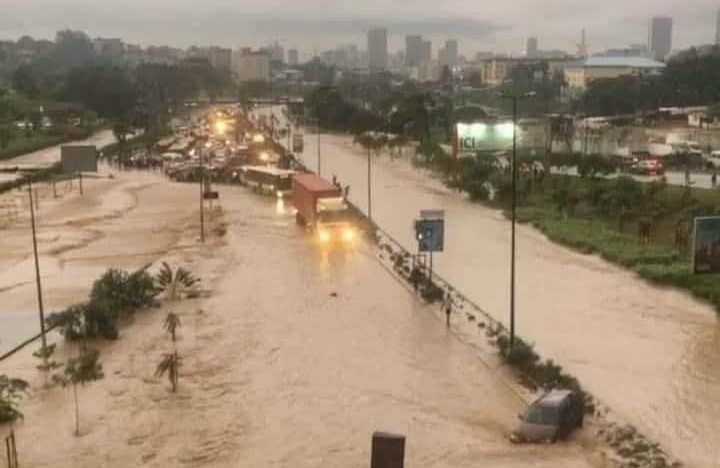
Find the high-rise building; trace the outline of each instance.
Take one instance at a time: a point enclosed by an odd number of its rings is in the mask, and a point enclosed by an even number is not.
[[[716,33],[715,44],[720,45],[720,8],[717,13],[716,20]]]
[[[271,61],[285,62],[285,52],[283,46],[282,48],[277,41],[268,47],[266,47],[259,50],[269,55]]]
[[[388,50],[387,29],[377,28],[369,31],[367,41],[368,39],[368,67],[372,70],[386,70],[388,67]]]
[[[447,66],[451,68],[456,67],[458,64],[459,53],[458,48],[458,41],[453,39],[447,40],[444,47],[438,50],[438,60],[440,67]]]
[[[294,48],[287,51],[288,63],[289,66],[297,66],[299,63],[299,53],[298,49]]]
[[[418,35],[408,35],[405,39],[406,46],[405,55],[405,62],[407,66],[415,66],[419,65],[423,58],[423,40],[422,36]]]
[[[266,82],[270,80],[270,64],[271,56],[265,51],[254,52],[247,48],[242,49],[232,53],[232,68],[240,82],[255,81],[264,81]]]
[[[657,16],[659,17],[654,17],[650,20],[648,40],[648,48],[652,57],[656,60],[663,61],[668,57],[672,49],[672,18]]]
[[[422,43],[422,62],[430,62],[432,59],[432,44],[431,40],[423,40]]]
[[[209,55],[208,59],[211,65],[216,69],[229,70],[231,69],[231,63],[232,49],[228,48],[216,47],[211,47],[209,50]]]
[[[454,39],[451,39],[446,41],[445,47],[445,51],[447,60],[450,67],[454,67],[458,65],[459,50],[458,41]]]
[[[529,58],[534,58],[538,56],[538,41],[537,37],[531,37],[527,39],[525,54]]]

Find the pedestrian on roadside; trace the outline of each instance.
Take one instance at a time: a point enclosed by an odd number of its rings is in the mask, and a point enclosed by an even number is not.
[[[350,185],[346,185],[344,189],[344,198],[347,199],[349,198]]]
[[[717,170],[715,170],[712,175],[711,178],[711,182],[712,188],[716,188],[717,186]]]
[[[449,290],[446,292],[444,301],[443,305],[445,310],[446,318],[446,326],[449,327],[450,325],[450,320],[452,313],[452,306],[453,306],[452,302],[451,289],[447,289]]]
[[[413,286],[414,292],[417,296],[418,293],[420,278],[421,273],[417,266],[413,266],[413,268],[410,275],[410,279]]]

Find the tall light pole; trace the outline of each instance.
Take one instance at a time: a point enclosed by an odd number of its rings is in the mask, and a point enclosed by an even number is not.
[[[371,155],[372,137],[368,131],[368,139],[367,170],[367,191],[368,213],[368,218],[372,223],[372,194],[371,187],[372,189],[371,170]]]
[[[516,195],[517,189],[517,106],[519,100],[529,98],[535,95],[535,91],[517,95],[500,93],[501,97],[512,101],[513,122],[512,137],[512,160],[511,164],[512,180],[511,211],[511,267],[510,290],[510,350],[514,349],[515,335],[515,293],[516,271],[516,215],[517,199]]]
[[[318,116],[317,123],[317,175],[321,177],[321,133],[320,120]]]
[[[41,344],[43,353],[47,347],[46,331],[45,327],[44,308],[41,283],[36,232],[32,181],[28,177],[28,184],[29,200],[31,220],[32,238],[34,258],[36,278],[37,293],[41,335]]]

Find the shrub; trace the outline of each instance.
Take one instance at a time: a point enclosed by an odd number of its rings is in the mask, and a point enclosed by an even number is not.
[[[133,313],[135,310],[152,305],[159,292],[155,285],[154,278],[144,268],[131,274],[117,269],[110,269],[94,283],[90,296],[91,301],[96,308],[104,309],[105,313],[116,317]]]
[[[72,341],[88,338],[118,339],[117,321],[132,314],[137,310],[154,304],[155,299],[159,292],[153,277],[143,268],[131,274],[117,269],[110,269],[94,282],[89,302],[74,305],[62,312],[51,314],[47,319],[48,327],[58,327],[65,338]]]

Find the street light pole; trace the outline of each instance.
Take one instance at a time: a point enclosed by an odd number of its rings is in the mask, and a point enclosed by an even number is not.
[[[204,148],[201,148],[199,153],[200,163],[200,223],[201,243],[204,243],[205,239],[204,224],[204,173],[203,156]]]
[[[511,272],[510,287],[511,291],[510,298],[510,350],[514,349],[515,331],[515,290],[516,268],[516,207],[517,203],[516,199],[517,185],[517,140],[516,136],[517,130],[517,95],[512,99],[513,105],[513,139],[512,162],[512,199],[511,256]]]
[[[500,96],[512,100],[512,111],[513,115],[512,120],[513,127],[512,140],[512,160],[511,164],[512,180],[511,211],[511,262],[510,285],[510,350],[514,350],[515,338],[515,308],[516,304],[515,297],[516,271],[516,227],[517,187],[517,107],[519,99],[528,98],[534,96],[535,92],[530,92],[520,95],[509,95],[501,93]]]
[[[320,121],[318,117],[317,124],[317,175],[321,177],[321,134]]]
[[[30,205],[31,223],[33,248],[36,278],[37,293],[41,335],[41,343],[43,352],[47,348],[47,344],[45,324],[44,309],[39,263],[37,242],[33,195],[32,181],[28,179],[29,205]]]
[[[372,223],[372,194],[371,187],[372,189],[371,172],[371,147],[369,137],[368,140],[368,144],[367,167],[367,193],[368,201],[368,218]]]

